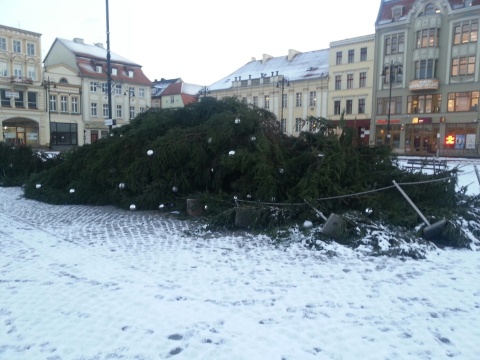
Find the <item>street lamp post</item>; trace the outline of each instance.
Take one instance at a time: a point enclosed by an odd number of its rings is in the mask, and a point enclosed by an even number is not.
[[[381,76],[385,78],[387,75],[386,69],[388,68],[389,84],[388,110],[387,119],[387,132],[386,143],[390,145],[390,131],[391,109],[392,87],[392,85],[395,80],[397,75],[402,75],[401,65],[400,63],[391,61],[391,64],[385,65]]]
[[[56,83],[48,77],[49,78],[43,80],[43,86],[46,91],[45,107],[45,111],[48,112],[49,132],[49,149],[52,149],[52,139],[51,118],[51,113],[50,92],[50,88],[52,85],[55,89],[56,87]]]
[[[277,88],[281,88],[280,107],[281,105],[281,116],[280,121],[284,120],[283,119],[283,110],[284,106],[283,101],[284,90],[285,86],[289,87],[290,85],[290,83],[288,77],[282,76],[282,79],[277,82]]]

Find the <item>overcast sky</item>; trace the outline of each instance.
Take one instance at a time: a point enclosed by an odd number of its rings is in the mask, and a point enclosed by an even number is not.
[[[224,0],[184,1],[132,0],[109,0],[110,50],[142,66],[144,72],[150,80],[181,77],[185,82],[200,85],[209,85],[237,70],[253,58],[260,59],[264,53],[275,57],[287,54],[289,49],[304,52],[328,48],[330,42],[374,33],[374,26],[381,1],[339,0],[330,1],[296,0],[283,2],[270,0],[245,0],[234,2]],[[106,0],[87,0],[77,1],[55,0],[0,0],[0,24],[36,32],[42,34],[42,60],[57,37],[67,39],[82,38],[89,44],[101,42],[106,48]]]

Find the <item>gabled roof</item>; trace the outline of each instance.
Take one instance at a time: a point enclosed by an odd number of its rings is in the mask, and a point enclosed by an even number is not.
[[[264,77],[281,75],[287,77],[291,81],[306,80],[304,79],[327,77],[329,69],[329,49],[325,49],[302,53],[290,50],[288,56],[272,57],[267,55],[261,60],[254,59],[226,77],[209,86],[209,90],[214,91],[232,88],[232,82],[242,80],[255,79]]]
[[[95,78],[107,81],[107,50],[99,44],[95,45],[90,45],[84,44],[82,39],[76,39],[72,41],[64,39],[56,38],[46,57],[46,60],[58,45],[62,45],[74,55],[76,64],[81,75],[85,77]],[[140,65],[129,60],[117,54],[110,52],[110,61],[111,67],[117,69],[117,74],[111,76],[112,81],[117,82],[136,83],[150,86],[151,82],[143,72]],[[97,72],[97,66],[101,66],[102,72]],[[133,71],[133,76],[129,76],[129,71]]]
[[[171,95],[191,95],[195,97],[202,88],[202,86],[180,82],[181,83],[172,83],[162,92],[162,96]]]
[[[77,38],[73,40],[69,40],[60,38],[56,38],[55,42],[60,42],[68,49],[78,57],[83,57],[91,59],[102,60],[106,60],[107,54],[107,49],[101,44],[97,44],[93,45],[89,44],[85,44],[82,39]],[[110,52],[110,58],[112,62],[138,67],[142,67],[140,65],[117,54],[111,51]]]
[[[410,12],[417,4],[421,7],[425,6],[428,3],[423,3],[419,0],[382,0],[381,4],[377,18],[376,25],[383,25],[393,23],[392,12],[394,7],[399,6],[403,7],[401,17],[395,21],[398,22],[406,20],[407,16]],[[466,8],[467,7],[480,5],[480,0],[471,0],[471,5],[468,5],[468,0],[449,0],[445,1],[450,5],[450,7],[453,11]]]
[[[175,83],[182,82],[181,78],[167,79],[162,78],[161,80],[154,80],[151,91],[152,97],[159,97],[162,95],[164,91],[170,84]]]

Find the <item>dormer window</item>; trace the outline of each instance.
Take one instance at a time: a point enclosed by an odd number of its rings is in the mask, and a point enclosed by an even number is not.
[[[96,65],[95,68],[96,72],[98,73],[102,73],[102,66],[100,65]]]
[[[112,76],[113,75],[117,75],[118,73],[118,72],[117,68],[112,68],[111,71]]]
[[[394,22],[399,21],[399,20],[403,15],[403,6],[397,6],[392,9],[392,18]]]
[[[128,77],[133,78],[134,75],[134,71],[132,70],[128,70]]]

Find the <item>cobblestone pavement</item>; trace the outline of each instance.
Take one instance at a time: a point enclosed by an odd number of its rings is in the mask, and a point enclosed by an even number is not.
[[[295,246],[283,249],[275,248],[266,237],[243,234],[187,235],[193,224],[154,212],[130,212],[111,207],[55,206],[24,199],[19,188],[0,188],[0,360],[163,359],[279,360],[340,359],[476,359],[480,337],[480,286],[477,279],[480,269],[479,252],[442,252],[424,261],[402,261],[397,259],[366,257],[338,247],[336,257]]]

